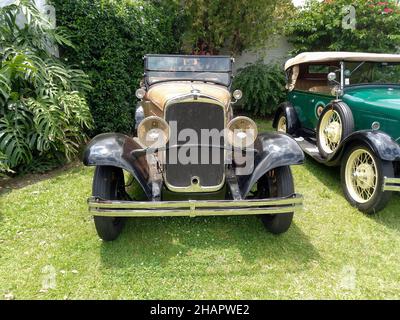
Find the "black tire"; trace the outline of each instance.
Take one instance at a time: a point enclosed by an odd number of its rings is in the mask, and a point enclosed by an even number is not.
[[[294,188],[293,177],[289,166],[277,168],[269,172],[258,181],[257,186],[257,198],[278,197],[282,197],[290,195],[294,193]],[[274,234],[280,234],[286,232],[289,228],[292,222],[294,213],[286,213],[266,215],[261,215],[261,220],[266,230]]]
[[[331,152],[326,152],[323,147],[321,142],[321,138],[320,134],[321,124],[325,117],[329,115],[326,114],[331,111],[336,111],[340,118],[342,130],[341,131],[341,137],[336,147],[338,147],[342,141],[354,131],[354,120],[353,115],[349,107],[345,103],[341,102],[333,102],[325,107],[321,114],[319,118],[316,134],[317,140],[317,146],[320,154],[323,158],[327,158],[337,150],[337,148]]]
[[[394,169],[393,162],[381,160],[368,146],[361,144],[353,146],[347,150],[342,160],[341,169],[341,184],[345,197],[350,204],[366,214],[374,214],[383,209],[391,198],[393,192],[383,190],[384,177],[394,177]],[[361,203],[354,198],[346,180],[346,166],[352,154],[353,156],[356,152],[366,150],[373,158],[375,165],[376,163],[377,178],[376,189],[371,198],[367,202]]]
[[[92,189],[92,195],[107,200],[120,200],[124,199],[124,177],[122,169],[110,166],[97,166],[95,170]],[[124,227],[125,219],[118,217],[119,218],[109,217],[95,216],[94,221],[97,232],[100,238],[105,241],[111,241],[116,239],[119,235]]]

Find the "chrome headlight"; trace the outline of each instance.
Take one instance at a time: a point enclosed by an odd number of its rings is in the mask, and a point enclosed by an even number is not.
[[[137,132],[139,140],[145,145],[149,147],[155,147],[153,148],[161,147],[166,145],[169,139],[170,135],[170,129],[168,123],[163,119],[159,117],[155,116],[150,116],[141,121],[138,127]]]
[[[137,98],[141,100],[142,99],[144,98],[146,94],[146,90],[144,88],[140,88],[136,90],[135,94]]]
[[[228,142],[235,147],[242,148],[248,147],[253,144],[256,138],[258,133],[257,126],[254,121],[247,117],[240,116],[235,118],[230,121],[227,127],[228,130],[227,135]]]
[[[233,96],[236,100],[240,100],[242,98],[243,94],[241,90],[238,89],[234,91],[232,95],[233,95]]]

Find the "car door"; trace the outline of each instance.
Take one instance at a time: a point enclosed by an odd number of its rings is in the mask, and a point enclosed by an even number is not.
[[[299,76],[296,82],[295,89],[290,94],[290,98],[299,117],[302,127],[308,129],[315,130],[318,124],[319,117],[325,107],[333,98],[331,94],[331,87],[328,83],[327,76],[332,66],[324,64],[306,64],[300,66],[300,71]]]

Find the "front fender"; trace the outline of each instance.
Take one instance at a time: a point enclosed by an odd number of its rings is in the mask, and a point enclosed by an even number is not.
[[[336,158],[337,161],[339,161],[345,151],[350,145],[363,143],[367,145],[371,150],[383,160],[390,161],[400,161],[400,145],[395,141],[391,137],[382,131],[362,130],[353,133],[344,140],[341,145],[340,151],[335,154],[340,154]]]
[[[264,174],[273,169],[284,166],[303,164],[304,158],[304,153],[294,139],[284,133],[272,132],[265,133],[259,134],[254,144],[254,147],[256,151],[254,159],[254,167],[251,174],[244,176],[239,176],[238,179],[240,189],[242,197],[245,198],[254,185]]]
[[[98,135],[91,140],[84,151],[83,160],[84,165],[89,166],[112,166],[121,168],[131,173],[141,186],[146,195],[150,200],[152,194],[151,189],[148,183],[149,173],[149,167],[147,163],[145,155],[136,158],[132,156],[132,151],[142,149],[142,147],[130,137],[119,133],[107,133]]]

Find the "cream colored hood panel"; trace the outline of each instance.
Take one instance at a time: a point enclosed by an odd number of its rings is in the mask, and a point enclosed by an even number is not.
[[[165,103],[169,100],[186,94],[190,94],[194,90],[198,90],[202,94],[213,97],[221,102],[226,106],[229,104],[231,96],[229,91],[225,87],[213,84],[198,83],[182,82],[168,82],[166,83],[156,84],[152,86],[147,93],[145,99],[150,101],[162,110],[164,109]]]

